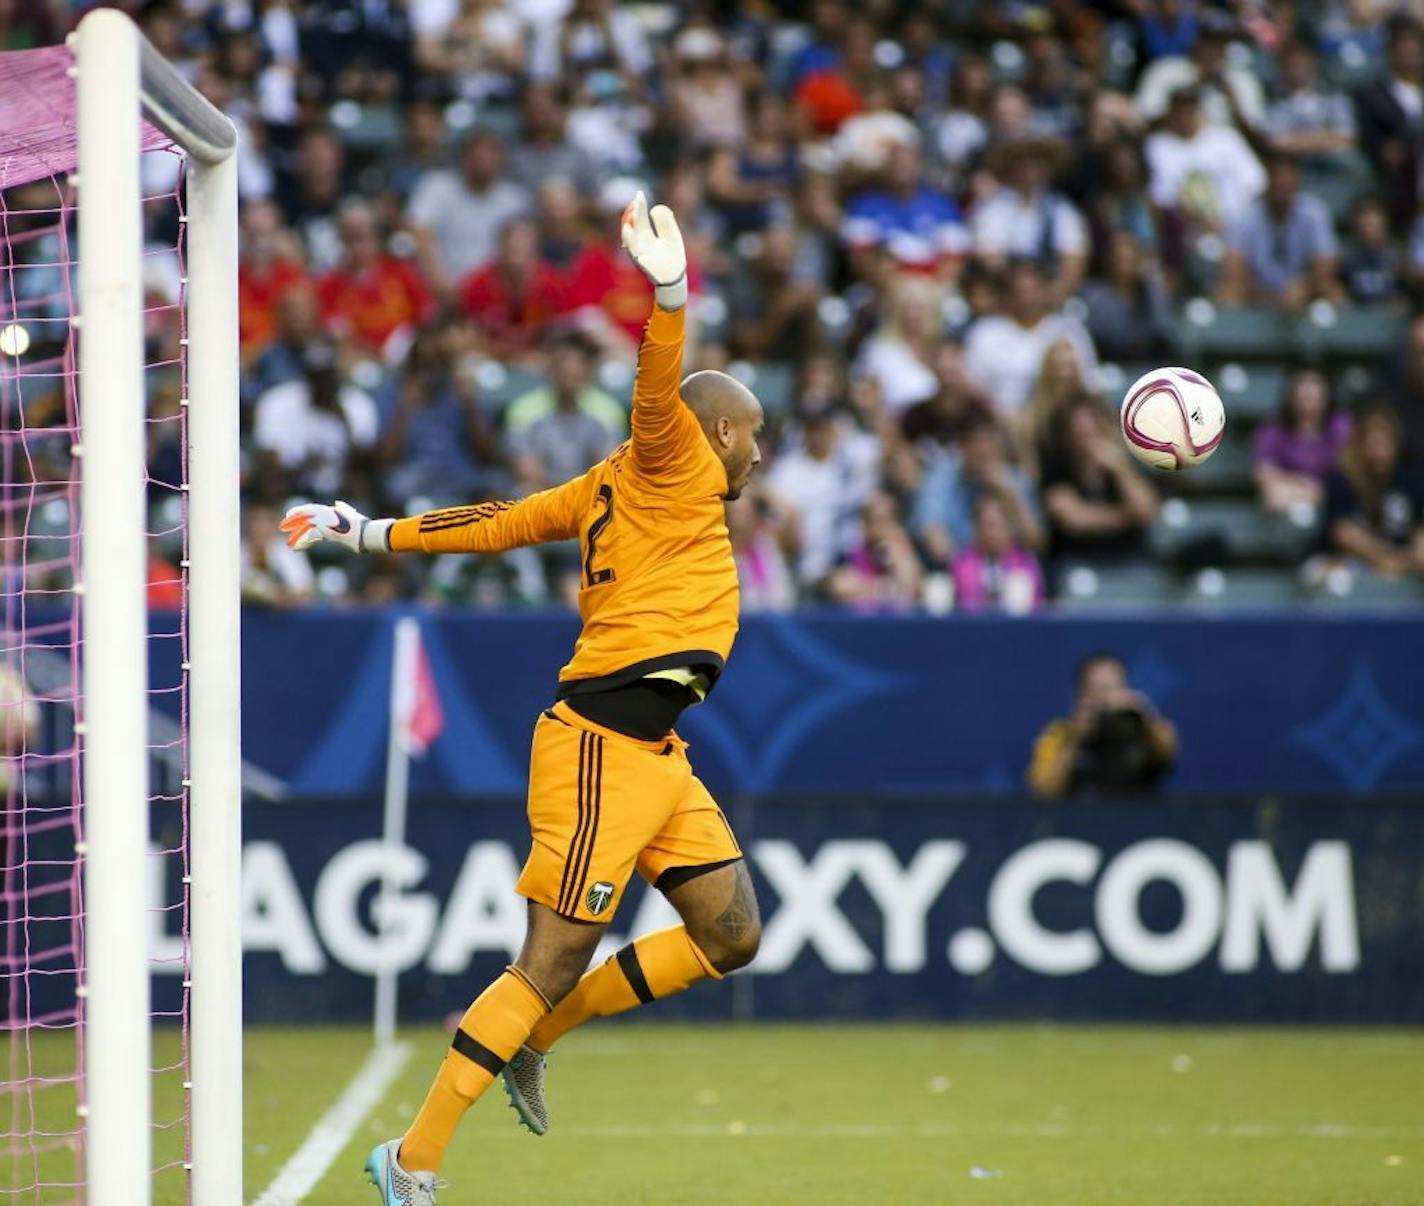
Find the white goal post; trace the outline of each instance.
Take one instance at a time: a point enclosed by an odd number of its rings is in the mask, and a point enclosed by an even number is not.
[[[87,1086],[87,1200],[94,1206],[140,1206],[149,1202],[151,1146],[148,879],[145,469],[140,194],[140,116],[166,133],[186,154],[188,421],[190,789],[192,1200],[198,1206],[239,1206],[242,1201],[242,1017],[240,917],[240,840],[237,177],[235,127],[146,42],[127,15],[101,8],[84,17],[70,43],[77,61],[80,362],[85,841],[85,1071]]]

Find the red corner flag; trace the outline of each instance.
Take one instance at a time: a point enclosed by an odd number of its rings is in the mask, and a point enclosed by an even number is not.
[[[423,757],[444,729],[445,719],[429,657],[417,627],[415,631],[414,650],[408,666],[409,677],[405,685],[407,706],[405,710],[402,731],[403,744],[408,753],[416,757]]]

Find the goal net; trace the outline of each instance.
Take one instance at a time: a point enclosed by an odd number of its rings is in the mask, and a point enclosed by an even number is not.
[[[192,648],[190,416],[193,409],[189,213],[194,165],[174,134],[174,100],[187,98],[175,76],[149,81],[152,53],[125,17],[109,11],[87,43],[0,54],[0,675],[0,1027],[5,1041],[0,1129],[0,1202],[240,1202],[240,1167],[229,1195],[195,1194],[194,1069],[189,1035],[194,978],[192,902],[199,889],[190,855]],[[240,1084],[225,1056],[208,1064],[206,1082],[230,1099],[223,1123],[240,1134]],[[131,106],[126,127],[98,128],[95,78],[79,80],[83,72],[118,80],[109,101]],[[137,118],[166,89],[170,108],[155,115],[165,129]],[[198,1111],[215,1133],[219,1117],[209,1105]],[[233,959],[222,939],[208,944]],[[235,390],[228,416],[236,434]]]

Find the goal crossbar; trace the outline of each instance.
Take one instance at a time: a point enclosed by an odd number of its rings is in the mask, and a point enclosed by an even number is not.
[[[87,1200],[94,1206],[142,1206],[150,1201],[150,1033],[146,858],[149,833],[145,566],[143,331],[140,160],[142,116],[186,153],[188,496],[189,534],[190,863],[192,920],[191,1200],[199,1206],[239,1206],[242,1201],[240,830],[237,208],[236,130],[142,36],[127,15],[100,8],[85,16],[69,43],[77,61],[83,641],[85,852],[85,1036]]]

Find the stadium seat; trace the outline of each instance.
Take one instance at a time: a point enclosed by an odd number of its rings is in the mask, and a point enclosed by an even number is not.
[[[544,376],[525,369],[507,366],[493,361],[486,361],[480,367],[477,380],[480,388],[480,398],[485,409],[492,414],[502,414],[509,404],[522,395],[545,384]]]
[[[1278,311],[1246,307],[1232,308],[1218,307],[1201,297],[1186,304],[1179,313],[1175,326],[1175,342],[1181,353],[1196,362],[1213,358],[1273,359],[1291,356],[1298,350],[1299,342],[1296,322],[1293,318]]]
[[[1311,593],[1309,597],[1314,606],[1337,609],[1391,607],[1418,609],[1424,606],[1424,582],[1417,578],[1390,579],[1370,573],[1352,570],[1330,580],[1334,590],[1321,590]]]
[[[1383,357],[1396,349],[1403,339],[1407,316],[1401,311],[1383,307],[1336,307],[1319,304],[1311,309],[1301,329],[1305,351],[1316,356],[1330,358],[1358,357],[1365,358]]]
[[[1197,606],[1234,608],[1239,607],[1281,607],[1298,603],[1301,594],[1297,573],[1290,569],[1253,569],[1231,568],[1224,571],[1213,569],[1202,570],[1190,578],[1184,601]]]
[[[402,135],[400,115],[393,107],[385,105],[363,105],[353,101],[345,100],[332,105],[328,114],[331,126],[347,147],[364,151],[381,151],[394,149],[400,142]]]
[[[1154,549],[1160,556],[1179,563],[1203,567],[1233,560],[1296,565],[1315,541],[1315,529],[1296,525],[1284,517],[1271,515],[1259,509],[1253,501],[1225,500],[1188,501],[1172,498],[1164,506],[1150,538]]]
[[[754,391],[769,417],[782,417],[792,409],[796,385],[796,372],[794,366],[783,362],[765,361],[754,364],[739,361],[734,374]]]
[[[1178,592],[1174,576],[1158,566],[1150,564],[1112,566],[1079,564],[1062,567],[1058,575],[1057,603],[1060,609],[1078,612],[1109,609],[1146,608],[1176,600]]]
[[[1226,406],[1229,426],[1236,419],[1258,421],[1276,412],[1288,374],[1285,368],[1275,365],[1244,365],[1232,362],[1224,365],[1208,374],[1217,388]]]

